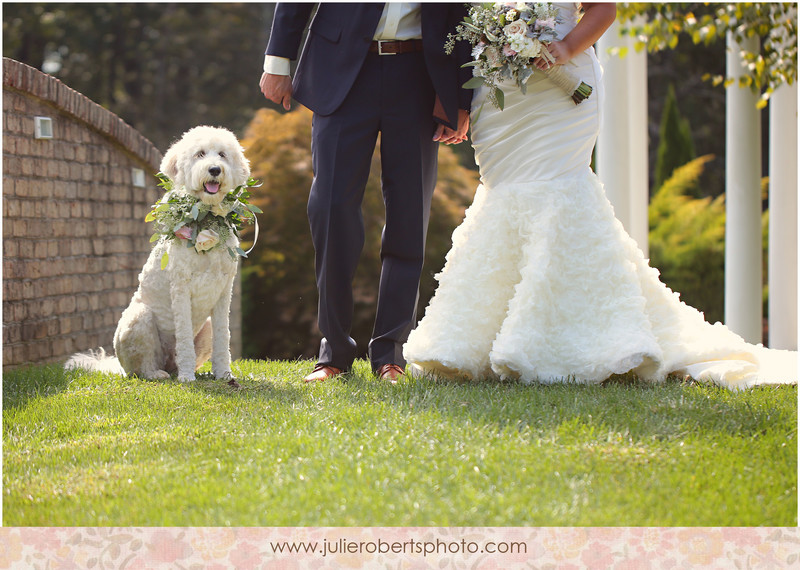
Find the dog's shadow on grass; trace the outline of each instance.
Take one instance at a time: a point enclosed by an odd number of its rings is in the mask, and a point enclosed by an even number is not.
[[[216,379],[209,373],[199,373],[193,382],[180,382],[174,377],[162,380],[140,379],[136,380],[150,384],[170,386],[179,386],[194,392],[201,392],[214,397],[247,400],[251,399],[262,400],[273,400],[291,403],[302,399],[304,394],[301,387],[277,381],[268,375],[250,375],[243,377],[237,376],[232,383],[224,379]]]
[[[293,361],[264,359],[260,360],[239,359],[232,363],[233,382],[215,378],[211,370],[211,366],[208,362],[195,373],[195,381],[183,384],[173,377],[168,380],[150,381],[177,384],[216,396],[240,399],[276,400],[290,403],[303,399],[307,393],[308,386],[300,380],[314,367],[312,361],[297,359]]]

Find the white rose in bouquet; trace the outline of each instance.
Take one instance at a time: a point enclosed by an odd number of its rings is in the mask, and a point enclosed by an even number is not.
[[[526,23],[522,20],[516,20],[506,25],[503,29],[504,33],[511,39],[512,36],[524,36],[528,31],[528,27]]]

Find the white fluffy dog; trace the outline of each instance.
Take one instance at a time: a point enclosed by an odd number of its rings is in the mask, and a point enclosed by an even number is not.
[[[153,248],[139,276],[139,286],[118,324],[113,341],[116,358],[92,353],[73,355],[65,367],[122,372],[148,379],[165,379],[174,374],[183,382],[194,381],[196,369],[211,358],[214,377],[234,382],[231,371],[229,315],[233,284],[239,258],[230,254],[240,246],[232,231],[226,241],[206,251],[204,246],[187,247],[186,239],[160,239]],[[161,163],[161,171],[172,180],[173,193],[191,195],[213,208],[219,208],[226,194],[247,182],[250,175],[249,164],[236,137],[225,129],[200,125],[188,131],[169,148]],[[165,252],[168,260],[162,270]]]

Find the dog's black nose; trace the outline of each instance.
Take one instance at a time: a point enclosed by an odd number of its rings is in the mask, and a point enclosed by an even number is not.
[[[213,166],[215,167],[210,167],[208,171],[213,176],[218,176],[221,172],[221,168],[219,167]]]

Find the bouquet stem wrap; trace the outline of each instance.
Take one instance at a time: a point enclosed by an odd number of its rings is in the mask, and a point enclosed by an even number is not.
[[[562,65],[556,65],[543,70],[547,77],[551,81],[564,91],[569,96],[570,96],[576,105],[580,103],[591,95],[593,88],[581,80]]]
[[[567,94],[573,101],[577,105],[590,96],[592,92],[593,88],[581,80],[562,65],[552,65],[556,60],[545,47],[542,51],[541,55],[550,65],[544,71],[547,77]]]

